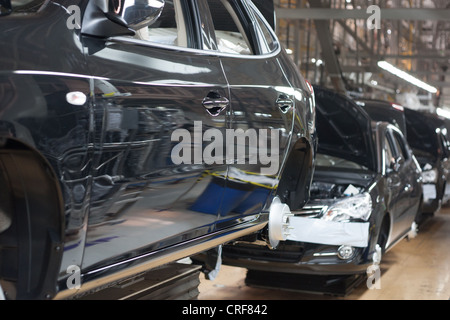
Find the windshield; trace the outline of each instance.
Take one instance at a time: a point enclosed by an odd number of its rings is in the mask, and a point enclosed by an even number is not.
[[[18,13],[34,13],[38,11],[47,0],[14,0],[10,1],[6,0],[7,1],[0,1],[0,15],[6,15]]]
[[[328,155],[322,153],[318,153],[316,156],[316,166],[328,167],[337,168],[354,169],[365,170],[369,170],[368,168],[362,165],[352,161],[337,157]]]

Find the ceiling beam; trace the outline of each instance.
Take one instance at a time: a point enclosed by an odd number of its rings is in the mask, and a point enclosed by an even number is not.
[[[286,19],[296,19],[305,20],[309,19],[316,20],[334,20],[357,19],[368,19],[372,14],[366,12],[366,9],[343,9],[321,8],[302,8],[298,9],[286,8],[276,8],[276,12],[277,18]],[[381,20],[393,20],[438,21],[450,21],[450,9],[439,9],[417,8],[381,8]]]
[[[321,50],[321,56],[325,63],[325,67],[327,71],[329,77],[336,91],[343,93],[346,93],[346,88],[342,74],[339,61],[336,55],[332,40],[333,36],[331,33],[330,26],[328,21],[320,20],[314,21],[316,30],[320,44]],[[327,6],[327,4],[323,4],[318,1],[310,2],[311,7],[318,7]]]
[[[359,58],[370,58],[379,60],[384,59],[389,59],[410,60],[416,59],[431,60],[450,60],[450,56],[441,55],[435,54],[417,54],[413,55],[389,54],[381,55],[383,54],[377,55],[368,55],[363,52],[358,54]],[[346,54],[346,58],[356,58],[356,54],[354,55],[350,54]]]

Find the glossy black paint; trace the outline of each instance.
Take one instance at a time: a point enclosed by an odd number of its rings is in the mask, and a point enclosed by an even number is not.
[[[448,134],[445,121],[434,114],[409,109],[405,109],[405,116],[408,134],[408,141],[415,154],[418,161],[423,171],[424,176],[431,171],[435,171],[435,177],[434,181],[424,181],[424,201],[423,212],[427,214],[433,214],[440,209],[442,202],[447,202],[450,196],[450,186],[448,182],[450,181],[450,152],[448,138]]]
[[[407,137],[407,133],[406,122],[404,112],[404,107],[398,104],[387,101],[372,99],[357,99],[356,102],[358,105],[362,106],[364,110],[368,113],[373,120],[378,121],[383,121],[391,123],[401,130],[404,136]]]
[[[413,151],[426,177],[430,172],[435,171],[435,181],[426,180],[423,184],[424,194],[423,206],[422,210],[425,215],[433,214],[440,209],[442,203],[446,203],[450,196],[450,187],[447,182],[450,180],[450,173],[448,133],[445,120],[435,114],[423,111],[414,110],[389,102],[385,101],[365,99],[357,101],[370,115],[374,120],[390,122],[396,126],[402,131]],[[418,220],[423,220],[423,216]]]
[[[65,9],[72,4],[78,4],[82,11],[84,27],[95,14],[83,15],[89,1],[70,1],[48,2],[39,12],[26,15],[13,14],[0,17],[0,149],[8,154],[20,147],[33,153],[40,162],[48,165],[57,193],[41,195],[49,201],[57,194],[60,205],[59,210],[52,210],[49,218],[64,225],[60,230],[52,230],[51,246],[59,246],[44,264],[44,270],[53,270],[44,287],[31,292],[25,288],[18,291],[15,298],[42,298],[65,297],[76,294],[77,290],[67,290],[68,266],[79,266],[83,283],[97,283],[103,287],[103,278],[164,256],[166,263],[172,254],[200,244],[203,249],[210,247],[222,237],[244,232],[248,228],[263,228],[267,221],[268,207],[276,194],[296,202],[307,200],[313,166],[314,124],[314,104],[310,90],[279,44],[269,53],[244,56],[225,54],[210,50],[216,48],[207,2],[182,0],[181,5],[189,28],[186,48],[153,44],[122,35],[123,27],[115,25],[109,37],[101,37],[112,20],[90,29],[69,29],[66,23],[71,14]],[[225,129],[276,129],[280,130],[279,167],[266,177],[276,182],[269,187],[245,179],[237,181],[230,173],[243,172],[249,176],[261,176],[262,164],[239,164],[224,157],[222,163],[207,164],[201,159],[190,164],[175,165],[170,154],[179,141],[171,138],[176,129],[184,129],[194,140],[212,128],[225,135]],[[284,184],[280,191],[276,187],[280,181],[291,179],[298,172],[304,172],[294,188],[302,192],[301,200],[292,199],[291,187]],[[1,234],[1,266],[11,267],[4,248],[8,239],[18,237],[13,227]],[[207,99],[227,101],[219,114],[211,114],[205,106]],[[255,14],[253,6],[245,1],[231,1],[245,13],[241,18],[251,19]],[[12,267],[7,279],[0,272],[0,278],[13,286],[21,280]],[[281,97],[291,100],[292,104],[284,111],[276,101]],[[41,232],[45,225],[23,225],[30,230],[31,240],[35,230]],[[259,48],[258,31],[254,28],[251,39],[254,48]],[[70,92],[87,99],[79,103],[65,96]],[[39,206],[29,209],[29,215],[41,215]],[[192,154],[199,155],[203,149],[192,143]],[[1,169],[12,176],[14,171],[2,164]],[[21,257],[20,263],[26,265],[31,262]],[[43,244],[41,250],[49,250],[49,245]]]
[[[339,246],[288,240],[282,243],[273,251],[259,242],[260,238],[246,238],[223,247],[223,263],[255,270],[275,272],[326,275],[339,275],[365,273],[368,266],[373,263],[372,258],[378,243],[382,248],[383,253],[391,248],[408,234],[417,215],[420,211],[422,191],[421,184],[421,171],[415,158],[400,130],[385,122],[374,122],[364,110],[349,98],[324,88],[315,87],[318,143],[318,156],[322,153],[355,162],[354,168],[326,166],[317,160],[312,185],[310,199],[304,207],[292,212],[297,216],[319,219],[323,213],[318,208],[331,205],[344,197],[343,192],[350,184],[359,189],[359,193],[369,193],[372,203],[372,208],[369,220],[369,234],[367,247],[356,247],[353,256],[348,259],[341,259],[336,255]],[[395,136],[399,137],[405,146],[407,157],[398,161],[399,166],[390,163],[384,151],[388,141]],[[355,218],[348,223],[364,221]],[[334,130],[334,135],[330,138],[330,130]],[[360,168],[367,165],[374,165],[365,169]],[[364,149],[365,156],[359,156]]]

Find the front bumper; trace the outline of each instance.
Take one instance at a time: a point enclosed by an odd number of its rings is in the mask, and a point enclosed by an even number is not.
[[[337,255],[338,246],[334,246],[299,242],[287,241],[280,244],[278,248],[274,250],[262,245],[257,245],[249,243],[237,243],[224,246],[222,253],[222,264],[227,265],[245,268],[253,270],[299,274],[324,275],[348,275],[365,273],[367,269],[373,262],[367,248],[355,248],[355,252],[351,258],[346,260],[341,260]]]
[[[338,222],[306,217],[295,216],[290,218],[289,222],[290,232],[287,236],[287,240],[312,243],[334,245],[347,245],[357,247],[368,247],[369,231],[370,222]]]
[[[263,243],[236,242],[223,247],[223,255],[222,260],[224,264],[246,268],[252,270],[305,274],[330,275],[344,275],[362,273],[366,272],[368,266],[373,263],[368,251],[369,245],[369,237],[370,222],[338,222],[304,216],[289,216],[289,229],[285,241],[281,241],[277,248],[273,250]],[[352,255],[346,259],[339,257],[338,251],[341,246],[351,246],[354,251]]]

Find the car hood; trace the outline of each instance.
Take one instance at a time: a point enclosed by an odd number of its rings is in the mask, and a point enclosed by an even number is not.
[[[342,158],[359,164],[372,171],[376,171],[376,156],[374,150],[374,144],[372,134],[371,119],[367,113],[350,98],[346,96],[322,87],[314,86],[315,97],[316,101],[316,122],[318,141],[318,153],[326,154],[332,156]]]
[[[428,115],[424,112],[420,112],[415,110],[405,109],[405,115],[408,133],[407,139],[410,146],[416,153],[421,154],[421,159],[427,152],[431,157],[436,158],[437,156],[438,144],[436,133],[436,128],[444,127],[445,125],[444,121],[430,115]],[[415,150],[420,150],[423,152],[418,152]]]

